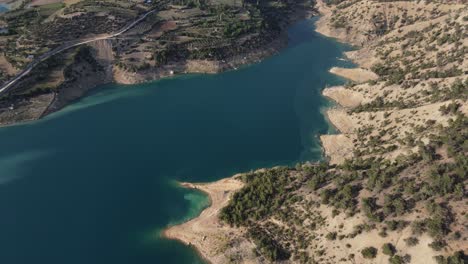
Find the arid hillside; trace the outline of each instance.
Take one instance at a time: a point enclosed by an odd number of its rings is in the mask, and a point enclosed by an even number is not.
[[[208,233],[203,227],[203,219],[197,219],[169,229],[166,235],[180,239],[199,248],[204,256],[215,263],[434,263],[467,263],[468,233],[467,227],[468,117],[467,39],[468,6],[457,1],[390,1],[352,0],[323,2],[319,0],[316,4],[322,15],[317,24],[317,32],[354,45],[357,49],[345,55],[359,66],[354,69],[332,68],[331,72],[349,79],[348,85],[324,89],[323,94],[336,102],[337,106],[327,111],[328,118],[341,134],[321,136],[325,154],[330,160],[319,164],[299,164],[294,168],[273,168],[233,177],[243,186],[237,191],[226,191],[222,203],[228,205],[211,213],[211,228]],[[200,187],[212,195],[210,184]],[[189,236],[181,238],[182,231]]]

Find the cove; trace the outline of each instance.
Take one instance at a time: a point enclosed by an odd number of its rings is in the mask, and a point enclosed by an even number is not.
[[[198,192],[177,187],[175,181],[207,182],[262,167],[278,165],[292,165],[298,161],[316,161],[323,158],[317,136],[330,130],[321,110],[329,104],[319,93],[325,86],[340,84],[343,80],[328,73],[330,66],[351,66],[348,62],[338,60],[347,47],[314,32],[314,19],[294,24],[289,31],[290,45],[279,54],[254,65],[216,75],[189,75],[133,86],[110,85],[100,88],[97,92],[42,120],[0,129],[0,263],[9,264],[46,263],[50,264],[203,263],[194,250],[177,242],[161,238],[159,234],[166,226],[187,220],[197,215],[208,203],[207,197]]]

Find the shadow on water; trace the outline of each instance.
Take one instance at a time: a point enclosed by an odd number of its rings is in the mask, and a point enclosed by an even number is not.
[[[291,165],[300,160],[320,160],[322,156],[316,134],[327,132],[329,128],[320,110],[328,104],[319,92],[327,85],[339,84],[344,81],[326,72],[333,65],[351,66],[337,59],[348,48],[313,32],[313,21],[304,21],[293,26],[290,31],[291,45],[281,53],[258,64],[217,75],[190,75],[134,86],[107,85],[94,94],[40,121],[0,129],[0,234],[0,263],[12,264],[47,263],[78,263],[197,263],[202,261],[193,250],[177,242],[159,238],[158,232],[169,224],[184,221],[198,214],[207,203],[207,197],[199,193],[174,186],[174,181],[211,181],[240,172],[273,165]]]

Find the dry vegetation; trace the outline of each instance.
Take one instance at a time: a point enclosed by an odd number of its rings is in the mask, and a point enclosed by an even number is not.
[[[360,48],[346,54],[362,68],[355,70],[332,69],[338,74],[348,77],[352,81],[345,86],[328,88],[323,94],[337,102],[339,106],[328,111],[328,118],[343,134],[321,136],[325,152],[330,158],[330,162],[318,164],[299,164],[294,168],[275,168],[236,176],[246,185],[229,199],[229,204],[220,211],[217,224],[222,228],[230,227],[231,232],[224,244],[227,249],[221,262],[219,251],[215,263],[239,263],[253,261],[244,254],[254,243],[255,262],[305,263],[467,263],[466,249],[468,245],[467,219],[468,123],[467,29],[468,25],[468,5],[446,1],[405,1],[337,0],[326,3],[318,1],[319,9],[325,15],[319,20],[317,30],[322,33],[356,45]],[[210,259],[212,251],[203,255]]]

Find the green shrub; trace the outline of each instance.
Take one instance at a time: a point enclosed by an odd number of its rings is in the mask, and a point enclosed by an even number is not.
[[[253,228],[248,231],[249,236],[255,243],[260,254],[265,257],[269,260],[272,261],[285,260],[290,258],[290,253],[286,250],[266,232],[260,228]]]
[[[411,247],[416,245],[420,242],[419,241],[416,237],[409,237],[405,239],[404,240],[407,246]]]
[[[337,234],[337,232],[331,232],[326,235],[326,239],[331,240],[336,240]]]
[[[443,240],[436,240],[431,243],[427,245],[436,251],[440,251],[441,250],[447,245],[445,241]]]
[[[440,264],[463,264],[468,263],[468,256],[463,253],[465,252],[461,251],[457,251],[459,252],[455,252],[454,255],[446,257],[445,257],[441,255],[434,257],[437,263]]]
[[[389,258],[389,263],[392,264],[404,264],[405,262],[404,258],[398,255],[394,255]]]
[[[291,190],[286,189],[287,184],[293,179],[289,176],[290,169],[286,168],[276,168],[261,172],[244,174],[242,179],[246,184],[240,191],[234,194],[228,205],[221,210],[220,215],[220,219],[226,222],[232,226],[238,226],[245,225],[250,221],[257,221],[265,218],[278,210],[281,206],[291,195]]]
[[[364,248],[361,252],[362,256],[367,259],[372,259],[376,257],[378,250],[376,248],[372,247],[368,247]]]
[[[423,221],[414,221],[411,226],[412,232],[415,235],[419,235],[423,234],[426,230],[426,229],[425,225]]]
[[[391,256],[395,254],[396,250],[394,246],[390,243],[385,243],[382,247],[382,252],[383,254]]]

